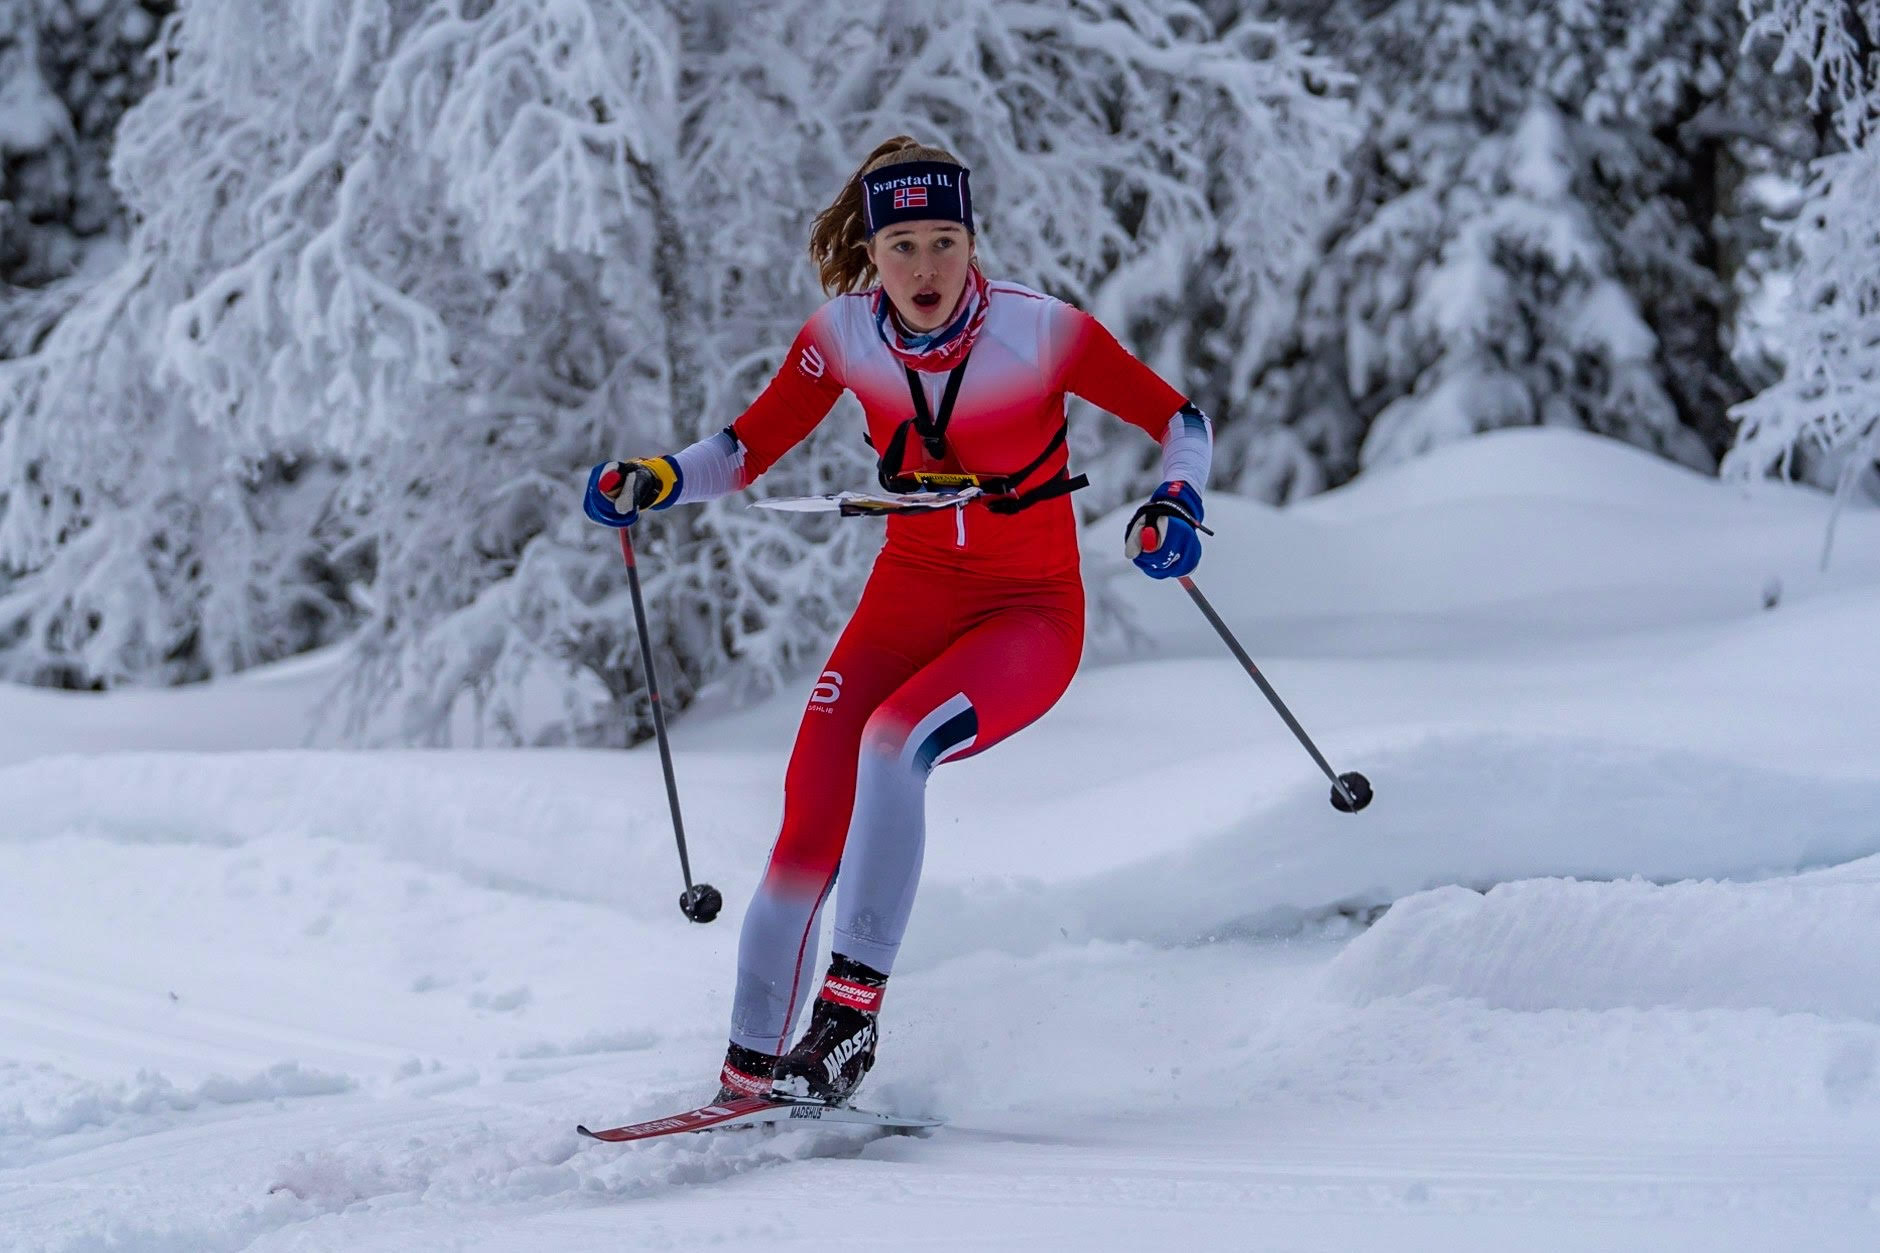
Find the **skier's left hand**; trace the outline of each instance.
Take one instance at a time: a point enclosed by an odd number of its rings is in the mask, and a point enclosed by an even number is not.
[[[1151,578],[1163,579],[1189,575],[1198,565],[1201,554],[1200,534],[1213,534],[1203,523],[1203,505],[1199,494],[1190,484],[1180,481],[1164,482],[1131,517],[1126,532],[1125,554]]]

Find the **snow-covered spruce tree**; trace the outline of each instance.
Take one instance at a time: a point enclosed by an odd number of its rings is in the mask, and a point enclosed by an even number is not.
[[[601,455],[658,452],[720,428],[761,385],[818,297],[803,250],[809,219],[875,140],[906,130],[951,146],[974,165],[990,267],[1115,312],[1125,297],[1184,315],[1183,289],[1202,292],[1256,342],[1294,277],[1291,244],[1314,231],[1346,131],[1326,70],[1262,24],[1213,29],[1193,8],[1122,0],[1063,5],[630,3],[625,0],[187,0],[168,30],[165,78],[122,125],[114,175],[140,220],[125,267],[99,284],[28,359],[0,368],[0,559],[27,574],[0,603],[0,657],[9,676],[72,682],[169,681],[222,672],[355,631],[355,710],[363,724],[395,700],[405,737],[441,740],[457,721],[508,739],[618,740],[640,685],[618,551],[578,513],[582,470]],[[819,530],[728,501],[651,517],[638,533],[665,681],[682,702],[708,682],[765,683],[824,645],[877,538],[868,526]],[[838,414],[766,482],[778,494],[855,485],[871,472],[852,415]],[[1223,257],[1226,243],[1259,229],[1268,251]]]
[[[46,290],[87,267],[108,264],[124,234],[121,207],[108,182],[109,143],[119,117],[147,88],[154,72],[148,50],[162,19],[174,6],[165,0],[7,0],[0,4],[0,357],[10,356],[32,341],[77,291]]]
[[[1250,403],[1254,422],[1225,433],[1223,469],[1252,494],[1287,499],[1485,429],[1541,423],[1583,428],[1622,438],[1696,467],[1710,468],[1728,443],[1727,407],[1747,393],[1730,353],[1737,299],[1731,271],[1758,244],[1755,205],[1739,193],[1744,174],[1783,159],[1785,138],[1767,129],[1757,111],[1773,89],[1765,65],[1738,56],[1743,23],[1732,0],[1654,0],[1625,4],[1539,0],[1340,0],[1328,5],[1287,5],[1323,48],[1340,56],[1361,81],[1370,138],[1354,159],[1351,211],[1302,301],[1298,335],[1272,361]]]
[[[1739,437],[1724,465],[1726,474],[1745,478],[1773,474],[1836,488],[1837,508],[1859,481],[1880,482],[1880,137],[1880,3],[1864,0],[1743,0],[1744,11],[1754,18],[1752,37],[1777,40],[1784,63],[1799,66],[1809,82],[1809,107],[1833,140],[1834,150],[1814,162],[1801,210],[1784,225],[1783,237],[1794,258],[1791,284],[1770,345],[1783,364],[1781,379],[1736,409]],[[1825,565],[1832,550],[1832,520],[1822,550]]]

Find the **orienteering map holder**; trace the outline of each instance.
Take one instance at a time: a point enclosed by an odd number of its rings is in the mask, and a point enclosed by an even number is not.
[[[798,497],[771,497],[753,502],[754,507],[791,512],[835,512],[844,517],[859,517],[928,512],[941,509],[960,507],[983,495],[983,489],[970,481],[960,485],[915,492],[861,492],[853,491]],[[943,478],[969,480],[971,476],[924,476],[933,479]]]

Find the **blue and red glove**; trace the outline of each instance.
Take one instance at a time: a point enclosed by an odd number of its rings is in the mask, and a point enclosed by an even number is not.
[[[1126,553],[1136,565],[1152,578],[1163,579],[1189,575],[1197,567],[1201,554],[1200,534],[1213,534],[1202,523],[1204,514],[1200,494],[1190,485],[1181,481],[1170,481],[1162,484],[1131,517],[1126,532]]]
[[[669,458],[602,462],[590,472],[584,500],[584,510],[589,519],[604,526],[623,528],[632,526],[642,509],[659,507],[674,498],[678,484],[677,468]]]

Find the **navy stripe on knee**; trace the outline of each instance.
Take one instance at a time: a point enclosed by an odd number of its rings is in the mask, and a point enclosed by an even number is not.
[[[930,772],[939,758],[950,750],[976,737],[978,730],[978,721],[975,709],[970,704],[933,730],[917,749],[914,760],[921,772]]]

